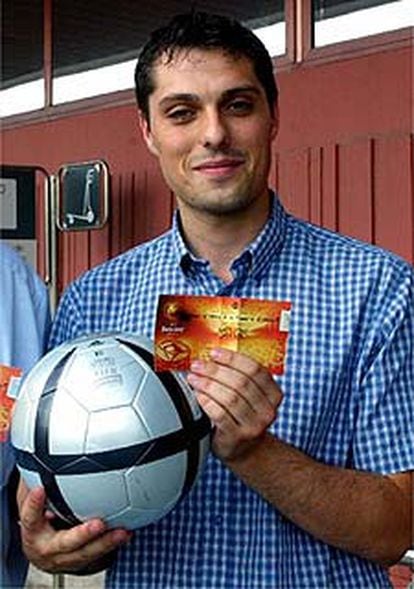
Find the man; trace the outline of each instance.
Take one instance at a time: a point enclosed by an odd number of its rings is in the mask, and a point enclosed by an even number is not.
[[[157,524],[138,531],[132,538],[123,530],[107,531],[98,519],[66,531],[55,532],[43,516],[44,492],[21,490],[22,535],[27,555],[40,567],[52,571],[98,570],[102,556],[121,546],[106,577],[108,587],[176,589],[388,587],[386,567],[399,559],[410,544],[411,473],[414,463],[413,365],[414,355],[414,279],[411,267],[391,254],[290,217],[267,185],[272,141],[277,132],[278,115],[271,59],[260,42],[238,23],[210,15],[195,13],[176,17],[167,27],[155,32],[141,54],[135,73],[142,134],[176,197],[178,208],[171,231],[87,273],[67,290],[60,305],[52,338],[53,345],[87,332],[122,330],[153,335],[156,305],[159,294],[227,295],[292,301],[293,309],[285,375],[276,382],[265,369],[248,357],[221,349],[213,350],[210,361],[195,361],[187,377],[215,426],[212,452],[201,480],[182,504]]]
[[[8,435],[10,412],[10,405],[4,397],[11,376],[17,376],[20,371],[24,373],[29,370],[43,352],[47,340],[50,321],[48,299],[46,287],[36,274],[23,260],[17,252],[0,242],[0,333],[1,415],[1,510],[1,547],[0,588],[23,587],[27,570],[27,562],[21,550],[17,511],[15,500],[17,477],[14,459],[9,442]]]

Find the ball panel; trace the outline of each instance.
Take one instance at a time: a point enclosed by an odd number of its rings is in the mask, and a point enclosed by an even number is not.
[[[125,509],[129,505],[127,492],[123,470],[82,475],[56,475],[56,482],[64,499],[77,518],[83,521],[95,517],[100,517],[104,519],[109,516]]]
[[[210,432],[199,441],[199,461],[198,465],[197,472],[194,479],[194,485],[198,481],[202,473],[207,456],[210,449],[211,443],[211,436]]]
[[[32,400],[29,394],[26,393],[19,397],[17,402],[14,407],[11,426],[11,443],[17,448],[30,452],[34,452],[34,436],[36,416],[38,402]]]
[[[83,453],[85,445],[85,440],[88,422],[88,412],[61,386],[54,396],[49,419],[48,430],[48,440],[49,452],[52,454],[70,454]]]
[[[152,437],[160,436],[177,430],[181,428],[181,422],[173,404],[156,374],[149,371],[148,370],[137,394],[133,402],[133,407],[140,419],[146,426]]]
[[[201,416],[202,412],[201,408],[196,398],[195,392],[192,388],[188,383],[183,373],[177,373],[173,373],[173,377],[177,380],[179,385],[187,400],[192,412],[195,419],[197,419]]]
[[[145,424],[131,407],[117,407],[91,413],[87,430],[84,452],[89,453],[108,451],[113,449],[131,446],[137,443],[146,441],[152,437],[150,432]]]
[[[37,486],[43,486],[41,478],[39,473],[37,472],[26,469],[19,467],[19,471],[24,481],[28,487],[30,489],[31,489]]]
[[[30,370],[23,382],[22,390],[19,393],[19,397],[28,394],[35,403],[45,391],[46,384],[56,367],[63,358],[70,353],[73,348],[70,344],[65,344],[49,352]]]
[[[116,528],[121,527],[130,530],[135,530],[154,523],[166,515],[170,511],[174,508],[174,504],[167,508],[164,513],[157,510],[137,510],[129,507],[124,510],[123,511],[109,517],[105,520],[109,528]]]
[[[154,509],[162,511],[163,507],[175,502],[179,499],[185,479],[187,464],[187,452],[182,452],[158,461],[143,465],[130,468],[125,474],[125,478],[131,507],[142,510]]]
[[[108,395],[110,395],[112,406],[123,406],[131,403],[135,395],[140,382],[144,375],[144,368],[128,356],[119,346],[116,342],[111,342],[106,346],[96,344],[90,348],[83,348],[75,353],[66,367],[61,377],[61,382],[77,401],[90,411],[96,411],[106,408],[108,404]]]

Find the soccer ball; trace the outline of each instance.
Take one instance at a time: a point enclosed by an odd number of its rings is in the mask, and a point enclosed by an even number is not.
[[[15,449],[18,468],[29,489],[39,485],[44,486],[50,508],[66,523],[74,525],[94,517],[101,517],[110,528],[117,527],[136,529],[157,521],[171,511],[193,485],[201,473],[210,445],[211,423],[197,402],[192,390],[180,374],[169,372],[155,373],[153,369],[153,343],[149,340],[137,335],[111,333],[86,336],[61,345],[44,356],[28,374],[24,381],[14,408],[11,429],[11,441]]]

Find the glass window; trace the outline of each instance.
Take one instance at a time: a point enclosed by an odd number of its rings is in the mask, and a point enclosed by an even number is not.
[[[0,116],[6,116],[21,112],[42,108],[44,104],[43,59],[43,0],[3,0],[1,9],[2,29],[0,99]]]
[[[175,14],[187,9],[180,0],[151,0],[142,9],[142,4],[132,0],[119,0],[115,3],[107,0],[60,0],[53,3],[53,100],[55,104],[133,87],[133,74],[136,58],[140,48],[147,38],[150,32]],[[222,2],[215,0],[196,2],[197,9],[210,11],[236,17],[253,30],[262,39],[272,56],[286,53],[285,15],[284,0],[229,0]]]
[[[313,0],[313,46],[318,47],[347,40],[354,39],[414,25],[414,0]]]

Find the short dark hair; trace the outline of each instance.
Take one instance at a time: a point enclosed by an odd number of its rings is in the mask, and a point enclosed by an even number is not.
[[[274,76],[272,61],[268,52],[263,44],[255,34],[235,20],[224,16],[198,11],[194,11],[174,16],[168,24],[159,28],[154,31],[140,53],[135,71],[135,88],[138,106],[145,118],[149,122],[149,97],[155,88],[152,73],[154,64],[162,55],[166,56],[167,62],[173,59],[177,51],[184,49],[220,49],[235,57],[246,57],[251,61],[256,77],[264,88],[271,113],[273,114],[278,92]]]

